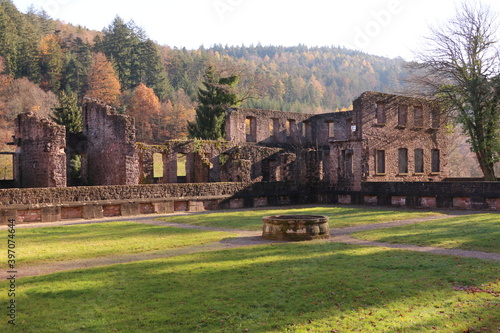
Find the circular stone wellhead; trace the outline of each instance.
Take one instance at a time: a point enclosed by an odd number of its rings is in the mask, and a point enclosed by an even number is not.
[[[326,239],[330,238],[329,227],[329,218],[325,216],[315,215],[278,215],[276,216],[266,216],[262,218],[263,222],[263,231],[262,238],[273,240],[298,241],[302,241],[318,239]]]

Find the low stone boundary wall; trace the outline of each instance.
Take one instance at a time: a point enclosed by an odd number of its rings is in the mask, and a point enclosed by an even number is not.
[[[19,222],[50,222],[68,219],[90,219],[117,216],[128,216],[144,214],[162,214],[183,211],[197,212],[197,211],[283,205],[300,203],[300,198],[306,197],[292,182],[270,182],[266,183],[211,183],[114,186],[52,188],[6,189],[0,191],[0,224],[7,224],[9,219],[15,219]]]
[[[288,182],[260,182],[258,183],[209,183],[81,187],[54,188],[12,189],[0,190],[0,224],[7,224],[9,219],[15,219],[19,222],[49,222],[74,219],[90,219],[117,216],[128,216],[144,214],[162,214],[183,211],[194,212],[198,211],[303,204],[356,204],[415,207],[429,208],[500,210],[500,182],[363,182],[361,191],[349,191],[336,189],[326,184],[318,184],[314,186],[303,186]]]
[[[361,192],[345,192],[338,195],[337,203],[356,204],[385,205],[414,207],[431,208],[472,209],[489,210],[500,210],[500,182],[363,182]]]

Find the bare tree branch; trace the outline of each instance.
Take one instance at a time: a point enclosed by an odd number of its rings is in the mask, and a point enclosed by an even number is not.
[[[438,27],[432,28],[430,36],[426,39],[427,43],[426,48],[417,55],[417,61],[409,65],[411,75],[409,81],[413,94],[437,97],[469,137],[472,149],[476,154],[479,163],[486,179],[495,181],[494,165],[500,158],[500,51],[498,45],[498,16],[488,7],[481,4],[469,4],[464,1],[457,10],[456,16],[445,25]]]

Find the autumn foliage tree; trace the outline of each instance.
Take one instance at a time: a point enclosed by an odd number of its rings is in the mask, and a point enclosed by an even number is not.
[[[86,94],[87,97],[98,99],[108,104],[115,106],[119,105],[119,97],[121,93],[120,88],[120,84],[110,61],[108,61],[105,55],[99,52],[94,55],[91,66],[88,79],[88,84],[89,88]]]
[[[132,97],[130,101],[129,114],[133,116],[136,120],[137,136],[138,141],[146,142],[153,141],[154,137],[154,133],[157,129],[160,112],[160,102],[153,89],[148,87],[141,82],[135,89]]]
[[[50,90],[55,92],[59,89],[64,60],[64,53],[61,47],[61,39],[56,35],[50,34],[43,37],[39,44],[40,60],[40,66],[42,77],[42,82],[41,86],[46,90]]]
[[[161,139],[186,139],[188,135],[188,131],[187,127],[189,121],[193,121],[195,117],[195,104],[184,91],[182,88],[174,93],[172,101],[168,100],[162,103],[162,109],[161,109],[163,121],[161,125]]]

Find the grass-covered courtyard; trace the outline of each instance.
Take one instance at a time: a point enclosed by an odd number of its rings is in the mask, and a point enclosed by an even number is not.
[[[262,230],[262,216],[275,215],[321,215],[328,216],[330,220],[330,228],[339,228],[348,227],[365,224],[379,223],[423,217],[429,216],[440,215],[440,213],[419,210],[395,209],[340,207],[306,207],[291,209],[262,209],[228,212],[216,212],[205,214],[200,214],[195,217],[191,215],[171,216],[164,218],[163,220],[170,222],[202,226],[254,230]]]
[[[8,325],[6,316],[0,324],[0,331],[15,332],[448,332],[497,332],[500,328],[500,262],[421,253],[376,247],[359,246],[323,241],[268,244],[201,253],[22,278],[17,281],[17,317],[15,326]],[[233,233],[183,229],[126,222],[30,229],[18,229],[19,257],[27,256],[21,263],[26,269],[36,263],[142,252],[159,251],[174,247],[179,248],[236,237]],[[472,239],[479,230],[498,233],[499,213],[454,217],[410,226],[432,237],[433,243],[443,247],[470,248],[467,242],[441,242],[445,238],[464,239],[456,235],[461,222]],[[385,222],[422,216],[425,212],[342,207],[288,209],[278,214],[321,214],[338,217],[339,221],[331,220],[332,227]],[[269,214],[267,210],[244,211],[168,217],[164,220],[200,225],[256,230],[255,217]],[[397,242],[411,243],[417,231],[406,234],[395,228],[371,231],[362,237],[382,231],[388,234],[372,236],[376,239],[395,237]],[[486,248],[498,254],[500,243],[494,241]],[[7,292],[0,294],[0,304],[8,304]],[[1,281],[0,288],[5,291],[8,286],[6,281]]]

